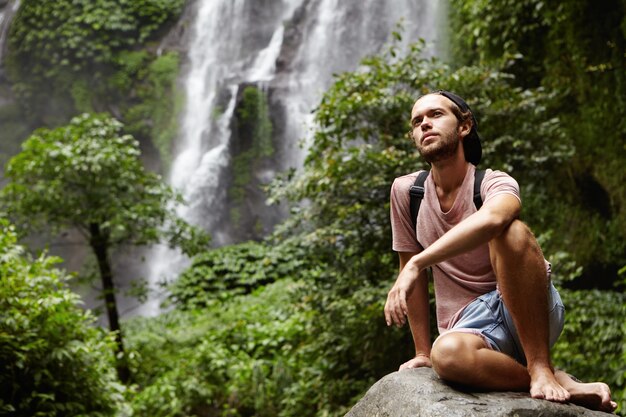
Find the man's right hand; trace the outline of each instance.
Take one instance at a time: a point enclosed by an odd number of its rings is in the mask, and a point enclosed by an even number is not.
[[[430,357],[424,354],[419,354],[408,361],[404,363],[400,366],[399,370],[415,368],[424,367],[433,367],[431,362]]]
[[[400,327],[405,324],[408,313],[407,299],[419,275],[420,271],[415,263],[408,263],[401,271],[395,283],[388,294],[387,300],[385,304],[384,311],[386,322],[388,326],[394,324]]]

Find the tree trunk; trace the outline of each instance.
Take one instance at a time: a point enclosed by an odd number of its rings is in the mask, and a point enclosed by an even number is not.
[[[110,263],[108,253],[110,243],[107,234],[102,232],[99,224],[93,222],[90,226],[90,245],[93,250],[97,260],[102,283],[105,302],[108,318],[110,330],[115,333],[117,348],[117,370],[120,380],[125,383],[129,380],[130,374],[125,355],[122,331],[119,322],[119,317],[115,295],[115,287]]]

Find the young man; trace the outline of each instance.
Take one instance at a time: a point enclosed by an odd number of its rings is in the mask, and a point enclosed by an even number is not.
[[[606,383],[578,383],[564,372],[552,369],[549,353],[550,346],[555,342],[563,327],[564,309],[558,293],[550,282],[550,270],[532,233],[518,218],[521,207],[518,185],[514,179],[502,172],[487,170],[480,188],[483,205],[478,210],[473,203],[474,173],[482,154],[476,119],[463,99],[451,92],[441,91],[422,96],[416,101],[411,114],[411,135],[420,154],[432,166],[424,185],[425,193],[415,222],[411,217],[409,191],[418,173],[396,178],[391,193],[391,216],[393,235],[393,249],[399,253],[400,273],[387,298],[385,313],[387,324],[402,326],[408,318],[415,346],[416,355],[399,369],[432,366],[442,379],[486,390],[530,391],[531,396],[557,402],[569,401],[604,411],[613,411],[616,407]],[[428,288],[426,270],[429,266],[433,268],[439,337],[430,348]]]

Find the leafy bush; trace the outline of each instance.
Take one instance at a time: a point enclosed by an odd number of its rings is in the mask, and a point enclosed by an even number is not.
[[[137,368],[134,373],[141,388],[133,403],[134,410],[141,415],[175,416],[204,415],[208,409],[219,415],[250,415],[246,410],[255,410],[259,416],[276,415],[284,385],[295,377],[293,373],[305,367],[296,353],[303,340],[310,338],[311,315],[291,301],[301,285],[283,280],[251,294],[231,299],[203,311],[171,312],[154,319],[135,320],[129,323],[129,348],[137,352]]]
[[[611,288],[618,271],[626,262],[626,173],[626,148],[623,141],[626,136],[626,102],[620,98],[626,96],[626,61],[624,57],[626,9],[622,0],[605,0],[600,8],[593,0],[565,0],[552,5],[542,0],[452,0],[450,10],[450,37],[455,65],[506,65],[508,72],[515,75],[512,85],[528,88],[542,87],[552,98],[553,104],[545,110],[544,123],[550,123],[555,116],[561,121],[555,128],[571,142],[574,152],[559,164],[544,181],[533,181],[528,194],[541,196],[541,202],[528,211],[533,222],[543,228],[558,230],[561,239],[546,243],[549,251],[564,250],[571,253],[583,268],[581,276],[573,285],[579,288]],[[533,109],[529,108],[518,116],[526,117]]]
[[[111,334],[93,326],[94,318],[78,306],[79,297],[65,287],[69,277],[63,272],[53,267],[60,260],[43,255],[35,259],[28,257],[21,246],[16,245],[16,236],[12,226],[2,219],[0,227],[0,414],[39,416],[79,415],[102,416],[116,415],[124,406],[124,387],[117,381],[113,351],[115,343]]]
[[[401,331],[386,328],[382,313],[383,289],[370,287],[358,289],[350,299],[332,298],[313,283],[281,279],[248,295],[234,297],[201,310],[189,311],[173,311],[154,319],[141,319],[128,323],[128,345],[136,354],[134,374],[140,389],[133,401],[134,410],[140,415],[185,416],[213,414],[227,416],[295,416],[342,415],[375,380],[398,366],[401,359],[409,355],[410,345]]]
[[[232,297],[239,294],[247,294],[260,287],[282,278],[300,276],[306,273],[306,250],[303,245],[291,240],[275,246],[254,242],[248,242],[216,249],[206,252],[195,257],[191,265],[172,285],[170,289],[170,299],[180,309],[190,309],[203,308]]]
[[[112,62],[116,52],[127,49],[144,42],[167,21],[176,17],[181,12],[184,0],[165,1],[161,0],[118,1],[110,0],[58,0],[53,2],[38,0],[24,0],[11,26],[9,38],[10,60],[13,61],[14,69],[27,69],[30,74],[48,79],[56,78],[63,72],[71,72],[93,71],[100,64]],[[12,74],[18,78],[20,74]]]
[[[382,313],[387,285],[373,286],[365,282],[348,292],[345,287],[346,279],[325,264],[316,241],[299,236],[283,242],[246,243],[217,249],[196,257],[192,265],[172,287],[172,301],[177,309],[155,319],[134,320],[127,325],[129,349],[135,356],[133,373],[140,389],[133,404],[138,413],[164,416],[203,415],[210,412],[218,415],[305,416],[343,414],[372,383],[410,357],[412,346],[407,332],[386,328]]]

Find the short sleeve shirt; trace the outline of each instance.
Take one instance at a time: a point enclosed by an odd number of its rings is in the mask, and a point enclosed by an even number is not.
[[[393,240],[392,245],[393,250],[399,252],[418,252],[428,247],[454,226],[477,211],[473,201],[473,192],[475,168],[471,163],[454,203],[449,211],[443,212],[440,207],[432,175],[429,175],[425,183],[425,195],[421,203],[415,229],[410,215],[410,198],[409,189],[415,182],[418,172],[396,178],[391,188],[391,220]],[[477,297],[496,288],[496,277],[491,264],[488,245],[484,244],[470,251],[433,266],[434,285],[437,308],[437,321],[440,332],[452,327],[457,316],[463,308]],[[480,188],[481,197],[484,203],[501,194],[510,194],[520,199],[519,187],[516,181],[506,173],[488,169]]]

